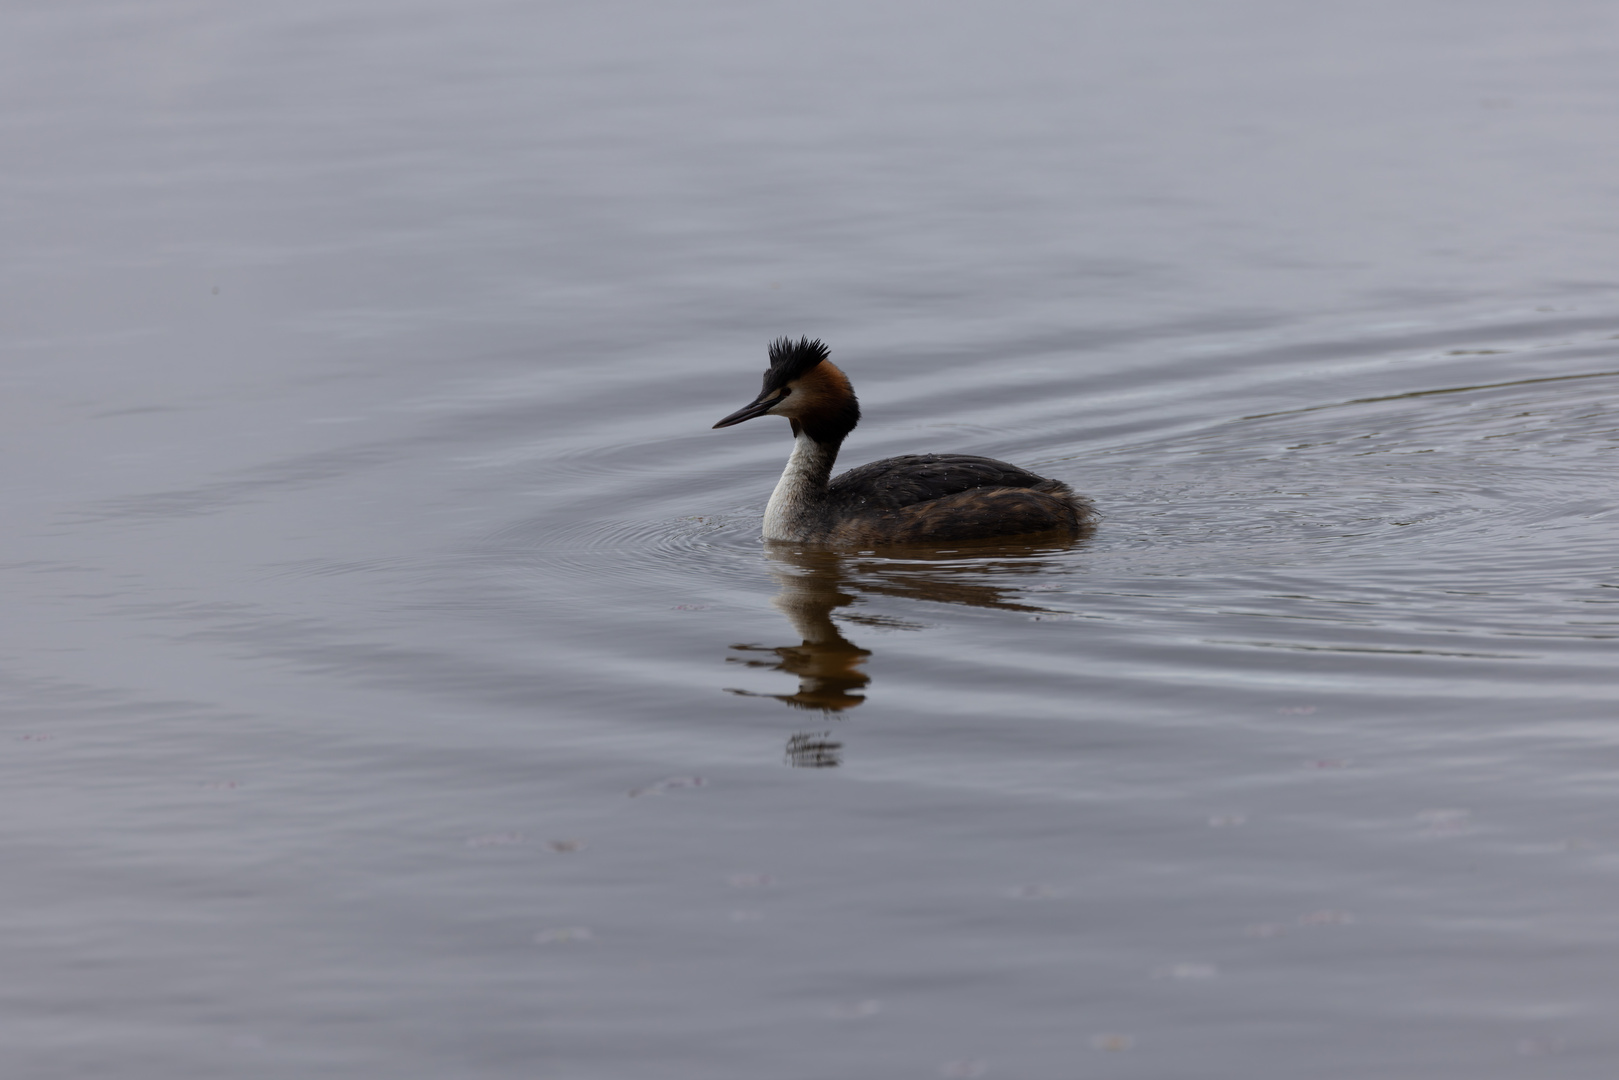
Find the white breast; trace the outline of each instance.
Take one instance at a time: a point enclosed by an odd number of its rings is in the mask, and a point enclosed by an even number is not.
[[[826,480],[830,468],[823,448],[803,433],[796,438],[794,449],[767,505],[763,525],[763,537],[772,540],[799,540],[805,537],[817,506],[824,500]]]

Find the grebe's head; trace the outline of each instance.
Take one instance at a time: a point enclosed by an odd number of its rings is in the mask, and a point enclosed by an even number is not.
[[[795,436],[802,430],[819,441],[841,440],[859,421],[858,402],[847,378],[828,358],[829,350],[819,339],[813,340],[803,336],[797,343],[783,336],[772,343],[769,350],[770,366],[764,375],[762,389],[754,401],[716,423],[713,428],[728,427],[759,416],[771,415],[789,417]]]

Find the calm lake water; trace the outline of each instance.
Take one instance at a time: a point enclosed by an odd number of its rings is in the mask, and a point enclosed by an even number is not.
[[[1473,1080],[1611,1075],[1619,1053],[1619,7],[1596,0],[1365,3],[669,4],[299,0],[259,6],[150,2],[11,5],[0,19],[0,469],[0,802],[3,1073],[25,1079],[880,1080],[911,1077]],[[1073,546],[847,555],[762,545],[759,519],[790,442],[778,420],[709,430],[752,395],[777,334],[823,336],[863,397],[866,417],[842,461],[932,450],[992,454],[1064,479],[1096,500],[1104,520]]]

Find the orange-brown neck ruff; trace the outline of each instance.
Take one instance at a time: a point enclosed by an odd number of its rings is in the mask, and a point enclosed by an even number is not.
[[[791,391],[787,414],[792,419],[795,435],[801,432],[836,453],[836,449],[859,422],[860,412],[857,398],[848,379],[843,372],[829,361],[823,361],[790,383]]]

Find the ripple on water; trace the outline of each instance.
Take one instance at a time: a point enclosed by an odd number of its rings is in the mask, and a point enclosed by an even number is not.
[[[753,567],[747,576],[756,576],[760,555],[759,518],[749,515],[713,515],[672,519],[555,520],[551,518],[535,518],[513,523],[490,534],[477,547],[482,555],[519,573],[537,570],[594,576],[607,573],[632,579],[648,580],[667,576],[672,566],[728,580],[742,575],[744,566]]]
[[[1153,460],[1154,465],[1129,467],[1125,475],[1140,486],[1125,496],[1134,506],[1114,517],[1142,522],[1160,558],[1186,543],[1241,543],[1266,560],[1416,558],[1426,566],[1530,577],[1565,555],[1584,565],[1607,543],[1604,520],[1614,513],[1613,500],[1593,496],[1608,488],[1619,422],[1611,373],[1588,379],[1445,389],[1328,405],[1227,421],[1188,438],[1143,444],[1106,456],[1114,461]],[[1537,553],[1532,566],[1503,557],[1515,549]]]

